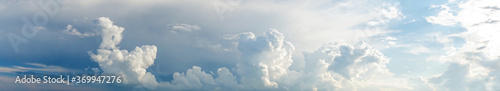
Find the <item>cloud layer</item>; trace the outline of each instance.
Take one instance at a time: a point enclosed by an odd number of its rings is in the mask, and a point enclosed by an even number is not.
[[[158,82],[152,74],[145,70],[153,64],[156,57],[156,46],[147,46],[137,47],[132,51],[120,50],[118,46],[122,38],[121,34],[124,29],[114,25],[108,18],[99,18],[95,22],[101,32],[102,42],[96,54],[91,53],[92,59],[99,64],[104,73],[117,73],[123,75],[126,79],[126,83],[150,90],[161,90],[165,89],[174,90],[491,90],[498,89],[496,76],[498,76],[500,65],[498,58],[499,53],[493,51],[497,45],[494,35],[497,23],[495,17],[489,18],[481,14],[495,15],[495,12],[473,13],[484,10],[496,10],[497,5],[476,6],[472,3],[484,3],[488,1],[467,1],[459,4],[461,9],[456,16],[450,13],[450,8],[445,5],[438,6],[445,9],[435,16],[426,17],[427,22],[448,26],[459,24],[468,30],[453,36],[459,36],[465,39],[466,43],[460,48],[451,50],[445,55],[437,57],[438,61],[449,63],[448,70],[441,74],[429,77],[417,76],[407,76],[403,78],[396,77],[386,66],[390,60],[377,50],[371,48],[368,44],[361,42],[351,45],[337,42],[324,45],[320,48],[311,53],[304,53],[305,68],[301,69],[289,69],[294,62],[292,58],[295,48],[292,43],[285,40],[285,36],[276,29],[272,29],[262,35],[256,35],[250,31],[231,36],[227,39],[236,42],[237,51],[240,55],[234,68],[220,67],[216,73],[203,71],[202,67],[194,66],[185,72],[175,72],[171,81]],[[188,32],[199,31],[200,27],[196,25],[178,24],[169,26],[174,30]],[[382,10],[382,19],[399,19],[401,13],[392,8]],[[374,20],[369,26],[377,26],[381,23],[386,23],[386,20]],[[485,19],[470,20],[469,16],[480,16]]]
[[[101,33],[102,42],[96,54],[90,53],[92,59],[97,62],[104,73],[115,73],[124,76],[124,82],[127,84],[137,86],[136,88],[143,88],[151,90],[167,89],[174,90],[279,90],[368,90],[409,89],[399,81],[402,79],[395,79],[390,77],[394,75],[385,66],[389,61],[385,56],[376,50],[372,49],[366,44],[362,43],[356,46],[352,46],[339,43],[326,44],[322,47],[312,53],[305,54],[306,66],[302,71],[290,70],[289,68],[294,61],[291,58],[295,48],[290,42],[286,41],[284,36],[277,29],[272,29],[262,35],[256,35],[252,32],[242,33],[235,36],[238,50],[242,56],[232,71],[225,67],[219,68],[215,74],[202,71],[202,67],[194,66],[185,72],[173,74],[173,80],[166,82],[157,82],[154,75],[153,75],[145,69],[153,65],[156,54],[156,46],[143,46],[129,52],[126,50],[120,50],[118,46],[121,40],[121,33],[125,30],[113,24],[108,18],[102,17],[95,20],[95,23]]]
[[[33,71],[50,72],[61,72],[76,71],[71,69],[89,69],[97,73],[122,75],[124,79],[124,89],[145,90],[278,90],[337,90],[346,91],[367,90],[428,91],[437,90],[494,91],[500,89],[500,60],[499,21],[499,2],[494,0],[451,0],[447,1],[383,0],[317,0],[313,1],[295,0],[284,1],[278,0],[201,0],[170,0],[146,2],[129,1],[125,0],[115,1],[81,0],[83,1],[57,1],[61,6],[59,13],[49,19],[46,26],[35,26],[34,31],[37,35],[27,41],[17,49],[13,49],[8,37],[0,37],[0,61],[7,63],[0,65],[0,73],[8,74]],[[6,12],[0,16],[0,34],[23,34],[22,16],[31,16],[41,11],[38,2],[21,1],[5,3],[0,1],[0,11]],[[219,13],[216,7],[222,4],[231,10]],[[29,63],[24,66],[9,65]],[[7,82],[1,75],[0,82]],[[16,84],[1,86],[8,87]],[[19,55],[12,52],[19,51]]]

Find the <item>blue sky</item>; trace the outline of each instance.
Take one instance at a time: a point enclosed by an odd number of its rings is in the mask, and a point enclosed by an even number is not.
[[[65,1],[56,0],[40,1],[25,0],[19,1],[7,0],[0,3],[0,89],[9,90],[62,90],[75,89],[98,90],[270,90],[361,90],[433,91],[454,90],[465,91],[494,91],[500,89],[500,65],[499,38],[500,2],[493,0],[434,0],[430,1],[406,0],[254,0],[181,0],[149,1],[113,0],[109,1],[87,0]],[[123,84],[82,84],[78,85],[42,84],[14,84],[15,75],[24,74],[48,74],[55,75],[59,73],[86,74],[105,74],[110,73],[125,76]]]

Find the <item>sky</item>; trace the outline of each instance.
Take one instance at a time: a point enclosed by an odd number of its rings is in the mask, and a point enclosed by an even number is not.
[[[425,91],[500,91],[500,36],[500,1],[494,0],[337,0],[148,0],[144,1],[128,0],[40,0],[1,0],[0,5],[0,90],[14,91],[37,90],[43,91],[64,90],[120,90],[151,91],[178,90],[198,90],[285,91]],[[72,76],[81,75],[112,75],[123,76],[123,83],[109,84],[30,84],[14,83],[17,75],[51,75],[68,74]]]

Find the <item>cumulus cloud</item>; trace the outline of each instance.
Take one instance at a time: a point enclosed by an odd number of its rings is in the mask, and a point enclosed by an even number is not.
[[[189,90],[189,89],[193,90],[200,89],[206,89],[212,85],[212,86],[216,84],[214,78],[213,79],[212,75],[208,74],[203,71],[201,71],[201,68],[196,66],[194,66],[190,69],[188,69],[186,73],[177,73],[177,72],[173,74],[173,80],[168,85],[175,89],[185,89]]]
[[[292,52],[294,51],[294,47],[288,42],[284,40],[284,36],[273,28],[271,31],[267,32],[262,36],[255,36],[252,32],[243,33],[236,35],[238,44],[237,46],[242,56],[241,60],[237,63],[236,72],[240,80],[238,81],[235,75],[225,67],[219,68],[217,71],[217,78],[201,70],[201,68],[196,66],[190,69],[188,69],[186,73],[174,73],[173,77],[174,79],[170,82],[162,82],[162,88],[165,89],[188,90],[199,90],[203,89],[205,90],[209,89],[216,90],[233,90],[237,89],[246,90],[271,90],[284,89],[283,87],[291,88],[289,84],[279,84],[287,81],[287,77],[290,72],[288,68],[293,62],[291,59]]]
[[[394,74],[390,72],[385,65],[389,62],[388,58],[378,51],[370,48],[367,44],[362,43],[355,46],[345,44],[337,43],[333,43],[329,44],[326,44],[322,47],[312,53],[308,53],[304,55],[306,59],[306,69],[307,79],[300,79],[306,81],[312,81],[301,85],[313,85],[309,88],[314,88],[320,90],[391,90],[399,90],[410,89],[406,85],[402,79],[396,79],[392,77]]]
[[[236,78],[227,68],[223,67],[218,69],[217,72],[218,77],[216,78],[213,77],[212,74],[207,74],[206,72],[202,71],[201,72],[201,67],[195,66],[191,67],[193,68],[187,70],[186,73],[179,73],[177,72],[173,74],[173,80],[169,82],[161,82],[162,86],[158,88],[164,89],[177,90],[226,90],[234,90],[239,87],[238,83],[236,82]]]
[[[119,27],[115,25],[113,25],[113,23],[109,18],[103,17],[101,17],[95,20],[94,19],[94,24],[96,25],[98,30],[100,30],[101,31],[97,31],[101,34],[102,41],[100,45],[100,48],[103,49],[115,49],[119,48],[117,46],[121,41],[123,37],[122,38],[122,33],[124,30],[124,28],[123,27]],[[156,49],[155,47],[154,49]]]
[[[224,89],[233,88],[237,88],[237,84],[236,79],[232,74],[227,68],[220,68],[216,73],[220,76],[214,79],[213,76],[202,71],[200,67],[194,66],[185,73],[173,73],[174,80],[170,82],[157,82],[155,76],[145,70],[153,64],[156,57],[157,48],[153,45],[145,45],[140,47],[136,47],[135,50],[130,51],[124,50],[120,50],[118,45],[122,38],[122,33],[124,30],[124,28],[113,25],[112,21],[105,17],[100,17],[94,21],[94,22],[98,29],[97,29],[100,34],[102,38],[101,44],[96,54],[89,52],[92,60],[98,63],[100,68],[103,72],[103,74],[107,73],[116,74],[123,76],[125,84],[136,86],[135,89],[140,89],[144,88],[150,90],[156,89],[158,87],[164,89],[178,90],[215,89],[220,89],[223,87]],[[216,88],[212,86],[221,86]]]
[[[112,21],[105,17],[100,17],[94,21],[98,31],[101,35],[102,41],[98,50],[97,49],[97,54],[90,52],[88,53],[93,61],[98,63],[100,68],[105,73],[117,74],[123,76],[125,84],[131,84],[146,88],[151,89],[158,85],[155,78],[151,73],[146,71],[149,66],[153,65],[157,50],[156,46],[152,45],[145,45],[140,47],[136,47],[133,51],[121,50],[119,49],[118,45],[122,39],[122,33],[124,30],[124,28],[113,25]]]
[[[284,36],[279,32],[275,29],[271,29],[271,31],[265,33],[264,36],[259,36],[255,37],[254,33],[241,33],[239,40],[238,48],[241,53],[242,57],[240,61],[237,65],[237,72],[241,77],[241,82],[244,87],[242,88],[261,88],[265,87],[274,88],[279,88],[279,81],[283,81],[288,78],[286,76],[290,73],[288,69],[293,62],[293,60],[291,60],[292,54],[295,48],[290,42],[284,40]]]
[[[174,73],[172,82],[161,82],[165,89],[188,90],[212,89],[213,90],[229,89],[252,90],[391,90],[400,90],[409,89],[401,79],[396,79],[390,78],[394,75],[384,66],[390,61],[383,54],[371,48],[366,44],[363,43],[356,46],[352,46],[338,43],[327,44],[313,53],[306,53],[306,67],[303,72],[288,69],[293,62],[291,58],[294,48],[290,42],[286,41],[283,35],[274,28],[260,36],[256,36],[253,32],[247,32],[232,36],[227,39],[235,39],[238,43],[237,48],[242,55],[235,69],[236,77],[226,67],[220,68],[217,72],[218,78],[201,70],[201,67],[194,66],[185,73]]]
[[[293,64],[292,55],[296,48],[289,42],[285,40],[285,36],[276,29],[272,29],[263,35],[257,36],[251,32],[242,33],[228,38],[237,42],[237,48],[241,56],[238,61],[236,68],[232,71],[225,67],[219,68],[216,73],[202,71],[201,67],[195,66],[182,73],[177,72],[173,74],[173,80],[164,82],[157,82],[154,75],[145,70],[153,64],[156,57],[156,46],[150,45],[139,47],[129,52],[126,50],[120,50],[118,45],[121,40],[121,34],[124,29],[115,25],[106,17],[97,18],[95,22],[101,32],[102,42],[96,54],[89,52],[93,60],[98,63],[104,73],[114,73],[122,75],[126,84],[138,86],[135,88],[141,88],[161,90],[238,90],[371,90],[408,89],[400,79],[390,79],[394,75],[384,66],[390,61],[385,56],[376,50],[372,49],[366,44],[362,43],[356,46],[352,46],[338,43],[327,44],[313,53],[306,53],[306,68],[302,71],[290,70],[289,67]]]

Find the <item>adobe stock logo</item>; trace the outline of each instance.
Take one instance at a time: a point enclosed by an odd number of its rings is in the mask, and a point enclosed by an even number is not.
[[[234,7],[239,6],[242,2],[244,0],[223,0],[227,2],[224,2],[220,0],[216,0],[212,3],[218,16],[221,21],[225,20],[224,19],[224,14],[229,11],[233,11],[234,9]]]
[[[58,2],[54,0],[49,0],[45,1],[43,0],[39,0],[41,1],[37,1],[37,5],[43,10],[41,10],[33,14],[30,22],[30,17],[23,16],[21,19],[22,20],[24,24],[21,29],[22,36],[19,35],[11,32],[7,34],[7,36],[15,52],[18,53],[19,49],[19,46],[24,43],[25,44],[29,41],[28,39],[35,37],[39,30],[43,29],[42,25],[43,26],[46,25],[48,22],[49,17],[47,16],[53,17],[57,14],[60,8],[60,6]]]

